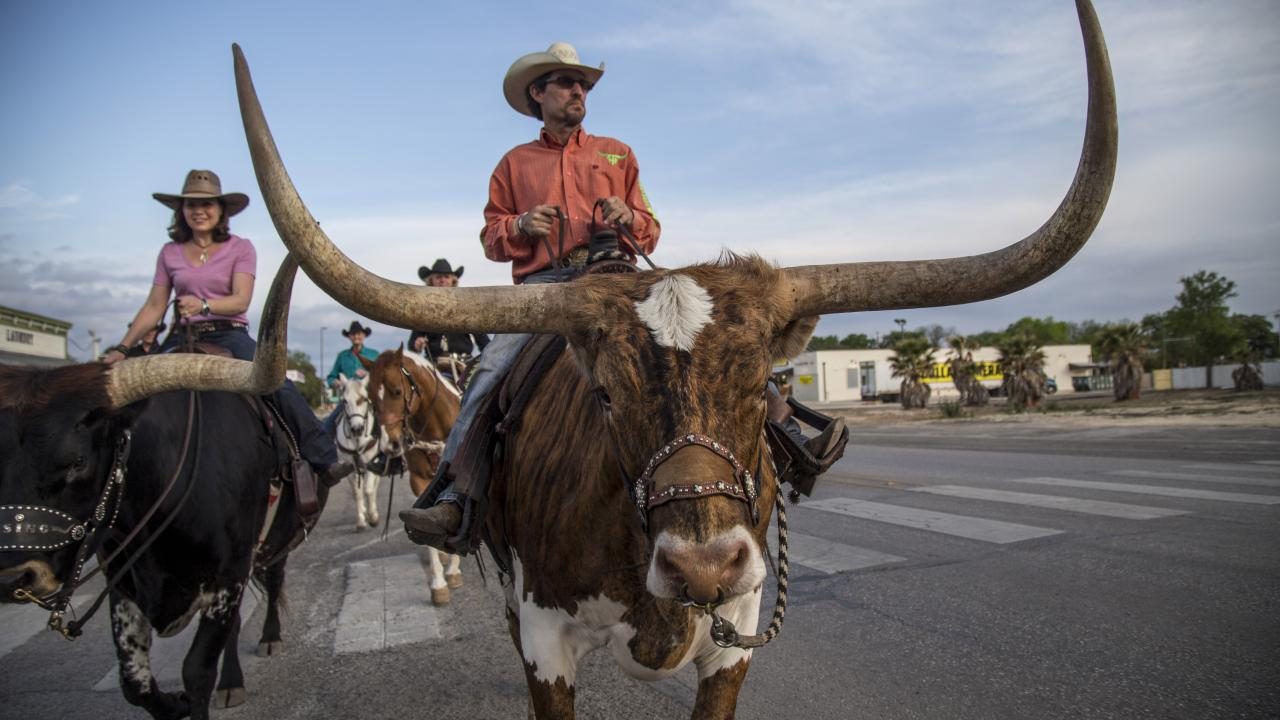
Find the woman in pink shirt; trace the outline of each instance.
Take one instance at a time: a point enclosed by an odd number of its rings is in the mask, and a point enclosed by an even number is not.
[[[153,198],[175,211],[168,232],[171,241],[163,245],[158,255],[152,289],[121,343],[109,349],[102,359],[108,364],[120,361],[147,331],[161,322],[173,296],[177,317],[159,352],[171,352],[181,346],[187,338],[227,349],[235,359],[253,360],[257,344],[248,332],[247,311],[252,298],[256,274],[256,252],[250,240],[229,233],[229,219],[247,207],[250,198],[242,193],[222,193],[219,176],[209,170],[190,170],[180,194],[153,193]],[[302,455],[332,484],[344,472],[330,467],[337,461],[336,448],[295,386],[289,381],[269,397],[297,437]]]

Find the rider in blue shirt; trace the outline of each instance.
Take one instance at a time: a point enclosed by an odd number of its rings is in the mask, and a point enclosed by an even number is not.
[[[364,345],[365,338],[371,334],[371,327],[362,327],[358,321],[352,321],[350,328],[342,331],[343,336],[348,338],[351,343],[351,348],[339,352],[334,362],[333,367],[326,379],[327,386],[334,390],[341,374],[348,378],[364,378],[368,373],[361,364],[358,358],[363,357],[372,361],[378,357],[379,352]]]
[[[365,338],[372,333],[371,328],[360,325],[359,321],[353,320],[349,329],[342,331],[343,336],[350,340],[351,348],[339,352],[334,362],[333,367],[326,379],[326,385],[332,390],[336,391],[340,375],[350,379],[366,377],[368,373],[357,358],[362,357],[372,361],[377,359],[379,352],[363,345]],[[322,424],[325,430],[332,438],[336,433],[336,423],[343,404],[339,402]]]

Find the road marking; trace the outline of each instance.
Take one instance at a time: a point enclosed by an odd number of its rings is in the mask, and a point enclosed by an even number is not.
[[[1188,511],[1176,510],[1104,501],[1016,492],[961,486],[944,485],[912,488],[911,491],[956,497],[1007,503],[1136,520],[1144,520],[1188,514]]]
[[[1224,470],[1222,471],[1239,472],[1264,473],[1275,475],[1278,470],[1272,466],[1241,463],[1195,463],[1193,464],[1186,464],[1181,467],[1193,469]]]
[[[830,498],[806,503],[802,507],[851,516],[864,519],[920,529],[991,543],[1004,544],[1059,534],[1060,530],[1041,528],[987,519],[858,500],[853,498]]]
[[[182,687],[182,664],[198,629],[200,614],[197,614],[179,634],[168,638],[162,638],[153,633],[150,655],[151,671],[160,687]],[[251,617],[259,602],[258,591],[251,587],[242,594],[240,609],[242,627],[246,619]],[[118,662],[92,689],[96,691],[118,691],[119,685]],[[252,664],[249,660],[257,658],[241,657],[242,668],[247,674]],[[110,607],[105,601],[101,612],[109,615]]]
[[[0,606],[0,659],[25,643],[40,632],[48,629],[47,625],[51,612],[29,604]],[[73,613],[68,613],[64,619],[69,621],[84,611],[96,598],[101,589],[102,582],[97,577],[84,587],[84,594],[72,600]]]
[[[1280,487],[1280,478],[1270,478],[1243,476],[1237,477],[1225,477],[1221,475],[1214,475],[1136,470],[1117,470],[1107,472],[1108,475],[1112,475],[1141,478],[1196,481],[1231,484],[1256,485],[1270,487]]]
[[[907,561],[907,558],[858,547],[843,544],[817,537],[792,531],[788,533],[790,562],[829,574],[833,574],[886,564]]]
[[[431,605],[428,580],[417,553],[349,563],[346,570],[346,589],[333,643],[334,654],[377,651],[393,646],[442,638],[436,609]]]
[[[1008,479],[1013,482],[1090,489],[1108,491],[1145,494],[1150,495],[1266,505],[1280,504],[1280,496],[1259,495],[1133,484],[1098,482],[1048,477],[1033,477]]]

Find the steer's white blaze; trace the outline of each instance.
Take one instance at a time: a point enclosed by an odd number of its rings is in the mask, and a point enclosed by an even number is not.
[[[656,342],[660,345],[690,352],[702,328],[711,322],[713,304],[709,294],[690,277],[672,273],[662,278],[651,287],[647,298],[635,305],[638,316],[649,328]]]
[[[152,641],[152,627],[138,606],[129,600],[122,598],[112,607],[112,628],[117,647],[123,656],[120,661],[120,671],[123,678],[132,683],[144,694],[149,693],[152,676],[149,653]]]

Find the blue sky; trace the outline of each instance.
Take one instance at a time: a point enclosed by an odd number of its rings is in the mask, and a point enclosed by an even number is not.
[[[87,358],[89,329],[115,343],[146,296],[169,214],[150,194],[177,191],[188,168],[207,167],[254,200],[231,226],[258,246],[260,283],[250,318],[256,321],[268,278],[284,255],[256,188],[236,105],[229,45],[242,45],[286,166],[313,213],[345,253],[383,276],[414,283],[417,268],[443,256],[466,268],[464,285],[508,284],[509,268],[484,259],[478,240],[489,174],[504,151],[537,135],[537,123],[510,110],[501,97],[501,79],[513,59],[559,40],[573,43],[585,63],[607,62],[605,77],[588,100],[587,129],[631,144],[664,230],[655,261],[669,267],[715,258],[724,249],[758,253],[782,265],[943,257],[991,251],[1032,232],[1056,207],[1074,172],[1085,113],[1084,61],[1072,2],[1065,0],[996,0],[975,5],[938,0],[560,4],[375,2],[172,3],[12,2],[0,3],[0,304],[71,321],[72,355]],[[898,316],[911,328],[937,323],[965,333],[1000,329],[1022,316],[1101,321],[1132,320],[1173,306],[1181,277],[1208,268],[1237,282],[1233,311],[1274,316],[1280,309],[1280,5],[1272,1],[1096,0],[1114,65],[1120,109],[1121,159],[1111,203],[1092,240],[1063,270],[1033,288],[993,301],[958,307],[830,316],[820,322],[819,334],[890,333]],[[289,345],[319,359],[322,328],[327,366],[353,316],[303,278],[295,289]],[[391,348],[409,333],[375,324],[370,346]]]

